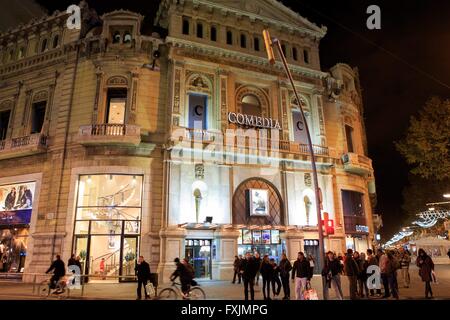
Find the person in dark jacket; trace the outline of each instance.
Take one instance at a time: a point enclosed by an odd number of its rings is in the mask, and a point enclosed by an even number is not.
[[[434,270],[434,264],[430,256],[428,256],[426,252],[422,249],[419,249],[418,253],[418,257],[416,261],[416,264],[419,268],[419,274],[423,282],[425,282],[425,298],[428,299],[433,299],[433,294],[431,286],[432,277],[432,273]]]
[[[281,289],[281,283],[279,273],[280,275],[280,269],[278,265],[276,263],[274,258],[270,259],[270,265],[271,265],[273,269],[272,284],[273,296],[275,297],[279,296]],[[275,284],[277,287],[277,289],[275,289]]]
[[[257,273],[259,269],[259,264],[254,257],[253,258],[249,252],[246,254],[246,258],[242,263],[242,278],[244,282],[244,288],[245,300],[248,300],[248,292],[250,286],[250,290],[251,300],[254,300],[254,290],[255,278]]]
[[[174,261],[176,265],[176,269],[172,274],[170,278],[171,281],[176,281],[174,280],[178,277],[180,278],[181,286],[181,290],[185,296],[185,297],[188,295],[190,286],[191,283],[193,278],[191,273],[186,267],[183,263],[181,263],[179,258],[175,258]]]
[[[70,259],[68,261],[67,267],[68,265],[68,267],[73,265],[77,265],[76,260],[75,254],[72,254]]]
[[[270,295],[270,285],[272,281],[274,272],[273,267],[270,263],[268,255],[264,255],[260,270],[260,273],[262,277],[263,281],[263,292],[264,300],[271,300]]]
[[[234,274],[232,283],[235,284],[236,282],[236,277],[238,277],[238,284],[241,284],[241,275],[240,271],[241,267],[241,257],[235,256],[235,259],[233,264],[234,270]]]
[[[367,274],[368,262],[366,259],[365,253],[361,252],[359,256],[358,265],[359,269],[358,280],[358,285],[359,289],[358,290],[360,297],[364,297],[368,298],[369,294],[367,283]]]
[[[289,276],[291,269],[292,271],[292,266],[285,253],[282,253],[282,258],[279,265],[280,275],[283,288],[284,295],[283,300],[289,300],[290,298],[290,291]]]
[[[298,252],[298,258],[294,263],[292,275],[292,279],[295,279],[296,299],[299,300],[304,300],[303,291],[306,288],[308,280],[311,278],[310,269],[310,265],[303,252]]]
[[[53,271],[53,275],[50,280],[50,287],[51,289],[55,289],[58,282],[61,278],[65,276],[66,272],[65,265],[63,261],[61,259],[60,255],[56,255],[56,260],[52,262],[51,266],[49,268],[46,272],[46,274],[47,274],[52,271]]]
[[[348,248],[344,263],[344,267],[345,273],[348,279],[349,283],[350,299],[355,301],[358,297],[357,296],[357,277],[359,273],[359,269],[357,264],[353,257],[353,250]]]
[[[329,289],[333,286],[336,296],[338,300],[343,300],[343,294],[341,285],[340,274],[342,271],[342,266],[339,260],[335,256],[333,252],[329,251],[326,256],[324,268],[322,270],[322,274],[323,292],[324,300],[329,300]]]
[[[262,260],[259,253],[257,252],[255,252],[254,257],[255,261],[258,266],[257,272],[256,275],[256,281],[255,283],[257,287],[259,284],[260,269],[262,261]]]
[[[138,262],[135,268],[136,273],[138,282],[137,293],[137,300],[141,300],[142,296],[141,294],[142,286],[144,286],[145,299],[149,299],[150,297],[146,290],[146,286],[148,281],[149,281],[151,274],[150,268],[149,264],[145,261],[143,256],[139,256]]]

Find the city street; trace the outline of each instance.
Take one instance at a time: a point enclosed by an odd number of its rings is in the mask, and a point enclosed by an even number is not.
[[[86,285],[83,297],[80,296],[81,290],[71,290],[71,299],[104,300],[135,300],[136,283],[107,284],[97,283]],[[200,284],[206,293],[207,299],[214,300],[243,300],[243,285],[233,284],[223,281],[200,281]],[[28,284],[0,282],[0,300],[30,300],[39,299],[39,296],[33,294],[33,286]],[[432,284],[435,299],[450,299],[450,264],[445,265],[436,265],[435,270],[438,282],[437,284]],[[418,270],[415,266],[411,266],[410,272],[411,278],[411,284],[410,288],[402,288],[401,280],[399,278],[400,294],[400,299],[424,299],[424,283],[421,282],[418,275]],[[315,275],[311,284],[318,292],[320,299],[322,299],[321,278]],[[259,284],[256,288],[255,296],[257,300],[262,300],[262,294],[261,290],[262,280],[260,279]],[[342,282],[345,298],[348,299],[348,282],[346,278],[342,276]],[[291,295],[294,296],[294,287],[291,281]],[[331,291],[330,298],[334,299],[334,291]],[[160,290],[167,286],[163,285],[158,289]]]

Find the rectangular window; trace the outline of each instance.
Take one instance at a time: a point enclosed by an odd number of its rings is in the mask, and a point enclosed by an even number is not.
[[[203,95],[191,94],[189,97],[189,128],[196,128],[200,127],[201,129],[206,130],[207,128],[207,97]]]
[[[190,28],[190,24],[188,19],[184,18],[182,24],[182,31],[183,35],[189,35]]]
[[[351,153],[355,152],[354,151],[353,138],[353,128],[350,126],[349,125],[345,125],[345,130],[347,145],[347,151]]]
[[[203,38],[203,24],[201,23],[197,23],[197,37],[199,38]]]
[[[256,51],[260,51],[260,41],[258,37],[255,37],[254,40],[254,50]]]
[[[41,101],[43,102],[38,102],[33,104],[32,106],[31,117],[31,134],[40,133],[42,129],[45,118],[46,109],[47,101]]]
[[[227,43],[228,45],[232,45],[233,43],[233,33],[231,31],[227,31],[226,38]]]
[[[211,26],[211,30],[210,35],[211,41],[217,41],[217,28],[213,26],[212,28]]]
[[[294,47],[292,50],[293,59],[296,61],[298,60],[298,53],[296,48]]]
[[[310,62],[309,52],[306,48],[304,51],[303,49],[303,54],[304,62],[307,64],[311,63]]]
[[[4,111],[0,112],[0,141],[6,139],[8,126],[10,118],[10,115],[11,111],[9,110]]]
[[[246,36],[243,34],[241,34],[240,38],[240,42],[241,48],[246,48],[247,46]]]
[[[127,89],[123,88],[112,88],[108,90],[107,101],[106,119],[106,123],[111,124],[124,124],[125,122],[126,105],[127,97]]]
[[[364,217],[363,194],[358,192],[345,190],[342,190],[342,192],[343,212],[344,216],[353,216]]]

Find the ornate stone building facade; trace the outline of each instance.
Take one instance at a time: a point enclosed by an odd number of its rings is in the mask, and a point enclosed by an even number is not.
[[[300,250],[318,256],[318,230],[310,163],[304,127],[298,106],[280,63],[271,66],[267,61],[262,32],[266,27],[280,40],[293,73],[312,136],[318,166],[322,209],[334,223],[334,233],[325,236],[325,249],[343,253],[347,246],[360,251],[372,246],[374,238],[372,218],[375,196],[372,164],[367,154],[362,101],[357,70],[339,63],[328,72],[320,70],[319,42],[326,34],[326,28],[317,26],[275,1],[162,0],[154,23],[167,31],[167,37],[141,34],[143,16],[127,11],[115,11],[98,18],[87,6],[83,8],[84,23],[81,30],[64,29],[67,15],[62,13],[36,20],[0,36],[0,134],[0,201],[6,201],[2,215],[20,217],[17,223],[1,222],[2,242],[9,250],[8,271],[42,272],[56,253],[62,253],[65,260],[73,252],[82,257],[84,272],[91,274],[102,272],[123,276],[131,274],[136,255],[142,254],[165,280],[173,270],[174,257],[187,257],[194,266],[199,278],[228,279],[232,276],[234,255],[255,250],[278,258],[284,250],[293,259]],[[220,136],[233,129],[237,140],[244,135],[244,145],[220,147]],[[266,131],[256,124],[264,119],[279,123],[280,129]],[[212,146],[214,157],[205,156],[204,147]],[[240,121],[246,117],[254,117],[251,124]],[[261,148],[268,144],[273,153]],[[258,141],[256,150],[249,142]],[[103,258],[106,270],[100,270]]]

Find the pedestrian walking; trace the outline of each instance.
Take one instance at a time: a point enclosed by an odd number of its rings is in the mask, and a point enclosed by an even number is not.
[[[329,251],[326,256],[324,268],[323,267],[322,272],[323,294],[324,300],[329,300],[329,289],[333,288],[335,292],[337,300],[343,300],[343,294],[341,286],[340,274],[342,271],[342,266],[339,260],[335,256],[333,252]]]
[[[408,251],[401,247],[400,252],[400,259],[401,271],[400,269],[401,276],[401,280],[402,278],[404,288],[409,288],[410,283],[410,279],[409,268],[411,261],[411,257]]]
[[[137,293],[137,300],[141,300],[142,298],[142,286],[144,287],[145,299],[150,299],[150,297],[146,289],[147,283],[150,279],[151,271],[150,273],[150,268],[149,264],[145,261],[143,256],[139,256],[137,264],[135,268],[137,278],[138,282]]]
[[[305,256],[303,252],[298,252],[298,257],[294,264],[292,274],[292,279],[295,280],[296,300],[304,300],[303,292],[305,289],[308,281],[311,277],[310,272],[310,265]]]
[[[263,289],[262,287],[263,292],[264,300],[271,300],[270,295],[270,287],[273,277],[273,275],[274,271],[272,266],[270,263],[269,257],[268,255],[264,255],[261,266],[260,271],[263,281]]]
[[[398,292],[398,287],[396,281],[396,270],[399,266],[398,262],[395,258],[393,252],[388,251],[380,257],[380,270],[383,282],[385,289],[385,293],[384,298],[388,298],[392,295],[395,299],[399,299]]]
[[[279,265],[280,275],[283,288],[284,295],[283,300],[289,300],[290,298],[290,291],[289,276],[291,269],[292,271],[292,266],[285,253],[282,253],[282,258]]]
[[[270,261],[270,265],[271,265],[273,269],[272,280],[272,289],[274,298],[279,296],[281,289],[281,283],[279,273],[280,275],[280,269],[278,265],[276,264],[275,259],[271,258]],[[276,285],[276,290],[275,288]]]
[[[355,300],[358,299],[357,292],[357,277],[359,273],[359,269],[357,264],[353,257],[353,250],[348,248],[344,263],[344,267],[345,273],[349,282],[349,286],[350,298],[351,300]]]
[[[242,263],[242,277],[244,284],[244,288],[245,300],[249,300],[248,297],[248,292],[250,288],[250,292],[251,300],[254,300],[254,290],[255,280],[256,274],[259,268],[259,265],[255,258],[251,256],[252,255],[248,252],[247,251],[245,260]]]
[[[238,279],[238,284],[241,284],[241,275],[240,271],[241,267],[241,257],[235,256],[235,259],[233,264],[234,270],[234,274],[232,283],[235,284],[236,282],[236,276]]]
[[[428,299],[433,299],[433,294],[431,286],[431,282],[433,278],[432,274],[434,271],[434,264],[431,258],[423,249],[419,249],[416,264],[419,268],[419,274],[423,282],[425,282],[425,298]]]

